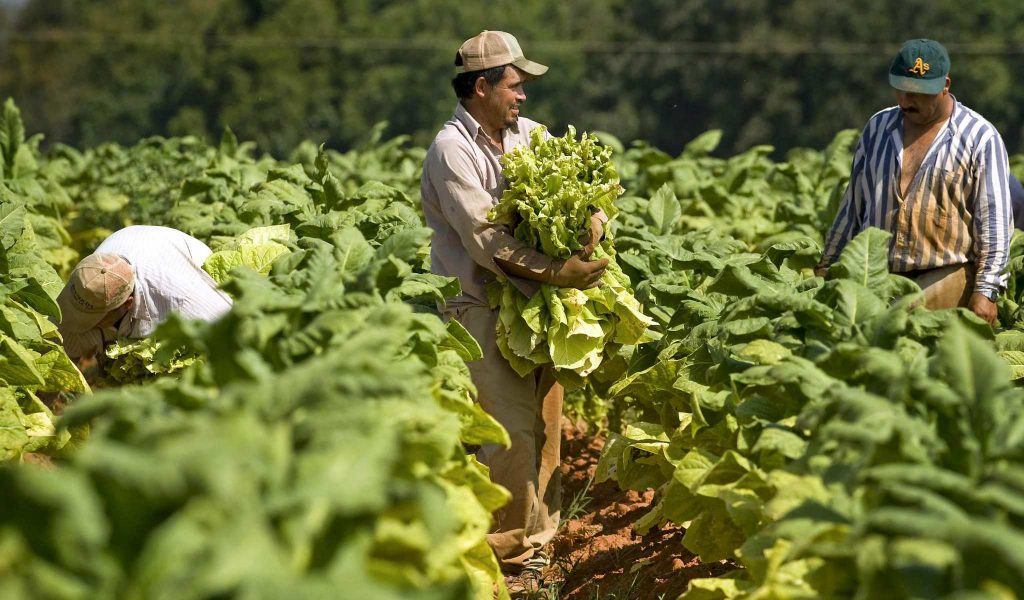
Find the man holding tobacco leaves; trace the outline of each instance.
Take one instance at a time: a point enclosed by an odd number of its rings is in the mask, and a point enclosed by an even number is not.
[[[468,364],[482,407],[507,429],[512,447],[483,446],[476,455],[490,470],[492,480],[511,491],[512,500],[495,514],[496,524],[487,538],[505,573],[515,576],[510,587],[529,587],[540,582],[540,571],[550,560],[540,549],[553,537],[559,522],[560,498],[560,425],[563,391],[549,365],[521,378],[499,351],[496,341],[498,311],[489,307],[486,285],[500,277],[511,282],[529,298],[544,284],[585,289],[596,287],[609,261],[588,259],[602,236],[605,215],[599,211],[592,214],[590,231],[581,233],[582,251],[563,261],[549,257],[515,238],[508,226],[491,223],[486,215],[501,197],[505,184],[500,161],[502,155],[530,142],[530,132],[541,124],[520,116],[520,108],[526,97],[523,84],[546,73],[548,67],[526,59],[516,39],[506,32],[485,31],[461,44],[455,59],[456,74],[451,84],[459,100],[452,118],[447,121],[430,146],[424,163],[421,190],[425,221],[435,231],[431,246],[431,269],[438,274],[458,277],[463,292],[443,307],[445,319],[455,318],[479,341],[484,359]]]
[[[1006,148],[999,134],[988,121],[950,95],[949,58],[946,49],[934,40],[917,39],[906,42],[890,65],[889,82],[895,88],[898,105],[875,114],[864,129],[855,151],[851,178],[815,273],[821,275],[839,256],[848,241],[867,227],[878,227],[891,233],[888,270],[915,280],[925,293],[925,305],[931,309],[965,306],[991,324],[997,317],[996,298],[1005,285],[1003,270],[1007,261],[1012,222]]]

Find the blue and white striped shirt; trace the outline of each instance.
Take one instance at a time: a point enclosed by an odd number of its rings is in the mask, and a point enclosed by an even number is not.
[[[867,123],[856,147],[850,181],[843,198],[835,221],[827,236],[820,266],[828,266],[834,262],[850,239],[866,228],[876,227],[892,233],[889,250],[889,270],[897,273],[969,263],[976,265],[975,292],[997,292],[1005,286],[1005,276],[1000,273],[1005,267],[1012,230],[1012,212],[1009,198],[1007,153],[1000,135],[989,122],[954,98],[954,105],[950,118],[937,135],[903,199],[898,195],[903,159],[903,117],[898,106],[879,111]]]

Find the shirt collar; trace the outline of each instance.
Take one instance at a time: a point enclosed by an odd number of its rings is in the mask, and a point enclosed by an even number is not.
[[[465,126],[472,139],[476,139],[482,132],[481,126],[465,107],[459,101],[455,107],[454,118]],[[511,135],[519,133],[518,123],[501,130],[502,140],[504,143]],[[503,144],[506,148],[508,145]]]
[[[480,125],[464,106],[459,101],[455,107],[454,118],[465,126],[471,137],[471,138],[475,139],[478,134],[480,129]]]
[[[951,133],[956,133],[958,129],[958,114],[962,108],[962,106],[954,95],[950,94],[954,102],[948,122],[948,128]]]
[[[946,129],[950,135],[954,134],[958,130],[957,123],[958,112],[961,110],[962,106],[953,94],[950,95],[954,103],[949,117],[946,124]],[[897,111],[896,118],[889,124],[888,131],[895,131],[902,132],[904,118],[897,105]]]

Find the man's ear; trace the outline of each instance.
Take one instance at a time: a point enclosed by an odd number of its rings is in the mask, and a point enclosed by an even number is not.
[[[130,295],[122,305],[122,307],[126,308],[130,308],[133,306],[134,302],[134,295]]]
[[[482,75],[476,78],[474,85],[474,92],[477,97],[482,97],[486,95],[490,88],[490,86],[487,81]]]

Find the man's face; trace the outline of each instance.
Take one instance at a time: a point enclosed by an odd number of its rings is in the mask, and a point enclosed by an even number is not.
[[[927,125],[935,122],[944,116],[946,98],[949,92],[950,81],[947,76],[944,89],[940,93],[932,95],[896,90],[897,101],[905,119],[917,125]]]
[[[503,129],[515,125],[518,119],[520,104],[526,100],[526,95],[523,87],[527,77],[523,72],[512,66],[506,68],[502,80],[492,87],[484,81],[484,104],[491,126]]]
[[[133,305],[134,298],[131,296],[121,305],[107,313],[101,321],[97,324],[97,328],[103,329],[114,326],[118,321],[128,313]]]

